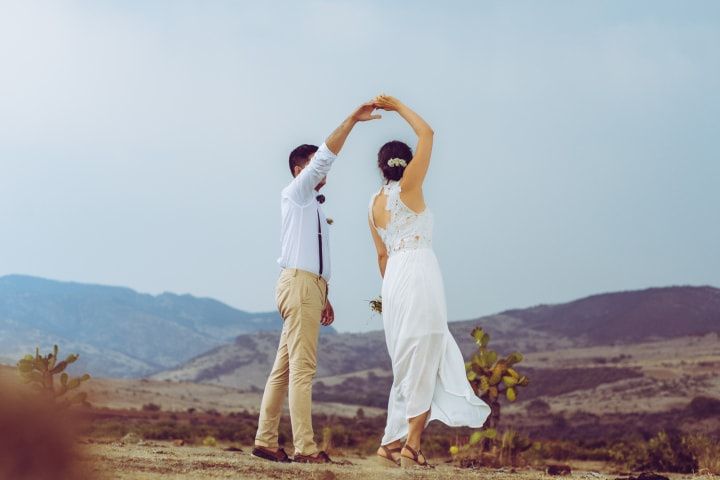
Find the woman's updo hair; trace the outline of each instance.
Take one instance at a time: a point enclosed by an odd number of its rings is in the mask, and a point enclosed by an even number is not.
[[[378,166],[386,180],[397,181],[402,178],[406,166],[398,165],[398,162],[388,162],[392,159],[399,159],[404,160],[407,165],[412,159],[413,155],[412,151],[408,145],[400,141],[395,140],[385,143],[380,149],[378,153]]]

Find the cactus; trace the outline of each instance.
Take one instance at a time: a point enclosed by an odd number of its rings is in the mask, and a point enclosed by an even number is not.
[[[499,443],[498,460],[501,465],[509,465],[514,466],[517,464],[519,455],[523,452],[535,446],[539,449],[539,444],[536,444],[530,441],[528,437],[513,430],[508,430],[503,433]]]
[[[75,392],[83,383],[90,379],[90,375],[86,374],[79,377],[71,378],[64,370],[78,359],[79,355],[73,353],[58,363],[58,346],[54,345],[53,352],[45,356],[41,355],[38,347],[34,356],[29,354],[18,361],[17,366],[18,372],[24,382],[52,401],[57,403],[62,409],[77,404],[89,406],[86,392]],[[55,378],[59,373],[59,386],[55,382]]]
[[[452,445],[449,452],[457,459],[475,453],[481,464],[487,460],[487,455],[494,456],[502,464],[515,464],[518,454],[530,447],[527,437],[519,436],[516,432],[508,431],[503,434],[502,439],[497,439],[497,427],[500,417],[500,398],[505,397],[507,401],[514,402],[517,398],[519,388],[529,385],[529,379],[517,371],[514,366],[523,360],[523,355],[516,351],[501,359],[496,352],[488,348],[491,336],[480,327],[472,329],[471,333],[479,349],[465,365],[467,379],[471,384],[475,393],[491,407],[491,414],[484,430],[474,431],[465,445]],[[471,448],[478,448],[471,452]]]
[[[525,376],[520,374],[514,367],[523,360],[523,355],[518,352],[514,352],[504,358],[499,358],[497,352],[488,348],[490,337],[482,328],[478,327],[472,330],[471,334],[478,346],[478,350],[473,356],[471,361],[466,364],[467,377],[477,395],[490,405],[492,411],[487,425],[492,428],[498,424],[500,416],[500,398],[504,396],[508,401],[513,402],[517,399],[518,389],[529,385],[529,379]]]
[[[460,446],[456,445],[452,445],[449,450],[450,454],[454,456],[461,454],[465,454],[469,452],[469,450],[483,440],[492,440],[496,438],[498,432],[493,428],[488,428],[486,429],[474,431],[469,438],[467,443]]]
[[[512,402],[516,400],[516,391],[514,387],[510,387],[505,390],[507,400],[511,402]]]

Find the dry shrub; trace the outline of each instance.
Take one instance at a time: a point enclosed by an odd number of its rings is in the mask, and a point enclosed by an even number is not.
[[[621,442],[612,446],[609,450],[611,458],[618,463],[634,470],[651,470],[682,473],[690,473],[697,472],[699,468],[699,462],[687,438],[677,431],[659,431],[656,436],[646,441],[637,441]]]
[[[22,390],[18,383],[0,383],[0,479],[25,480],[71,480],[78,479],[89,480],[95,477],[89,472],[81,471],[79,463],[79,446],[73,433],[78,422],[78,418],[66,409],[59,410],[57,406]]]
[[[695,434],[686,438],[687,443],[697,460],[699,472],[703,474],[709,473],[717,475],[720,475],[720,440],[699,434]]]

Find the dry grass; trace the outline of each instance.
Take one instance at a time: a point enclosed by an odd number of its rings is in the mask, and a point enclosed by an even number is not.
[[[261,393],[244,391],[226,386],[183,382],[172,382],[143,379],[116,379],[94,378],[82,387],[82,391],[88,391],[88,401],[95,407],[120,410],[127,409],[142,409],[143,405],[152,403],[158,405],[165,411],[185,411],[189,409],[200,411],[215,410],[222,413],[242,411],[257,412],[261,401]],[[358,406],[341,404],[333,402],[316,402],[313,407],[315,413],[351,417],[355,415]],[[19,381],[15,367],[0,366],[0,380],[12,384]],[[384,409],[368,407],[364,407],[365,415],[370,417],[384,415]]]

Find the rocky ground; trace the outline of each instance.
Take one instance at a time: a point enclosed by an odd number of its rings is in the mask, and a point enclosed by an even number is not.
[[[441,462],[432,470],[406,470],[384,467],[376,464],[373,458],[350,455],[346,457],[335,456],[337,464],[323,465],[277,464],[254,458],[249,454],[250,448],[245,446],[239,451],[227,451],[220,447],[188,446],[178,446],[168,442],[149,442],[131,443],[94,441],[83,456],[83,463],[101,479],[140,480],[270,479],[335,480],[408,479],[440,479],[445,478],[464,479],[518,480],[555,478],[540,469],[463,469]],[[597,480],[611,480],[619,477],[626,478],[618,472],[604,471],[601,464],[575,463],[571,475],[562,478]],[[708,475],[688,475],[666,474],[671,480],[698,479],[718,479]]]

